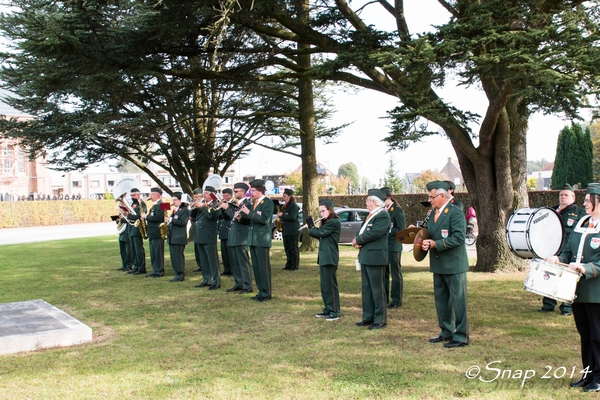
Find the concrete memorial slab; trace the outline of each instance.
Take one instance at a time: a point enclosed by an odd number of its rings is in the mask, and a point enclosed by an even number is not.
[[[44,300],[33,300],[31,301],[17,302],[0,304],[0,355],[36,350],[54,347],[63,347],[90,342],[92,341],[92,329]]]

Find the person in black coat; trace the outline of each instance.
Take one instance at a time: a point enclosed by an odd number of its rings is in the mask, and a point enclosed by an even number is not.
[[[169,217],[165,216],[165,221],[168,225],[169,230],[168,239],[171,263],[176,276],[170,282],[179,282],[185,280],[185,247],[188,241],[187,235],[188,231],[187,227],[189,219],[189,211],[187,207],[187,203],[182,202],[182,192],[175,192],[173,195],[173,212]]]

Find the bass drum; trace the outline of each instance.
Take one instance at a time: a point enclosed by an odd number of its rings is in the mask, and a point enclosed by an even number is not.
[[[561,220],[557,212],[550,208],[546,207],[539,208],[522,208],[515,211],[509,219],[506,228],[506,236],[509,247],[517,256],[528,259],[533,258],[543,259],[557,254],[562,245],[563,237],[563,230]]]

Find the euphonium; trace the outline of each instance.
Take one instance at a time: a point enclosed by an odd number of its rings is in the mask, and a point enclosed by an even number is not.
[[[121,218],[117,225],[117,232],[119,235],[123,233],[126,229],[127,227],[127,223],[123,222],[122,223],[122,218]]]

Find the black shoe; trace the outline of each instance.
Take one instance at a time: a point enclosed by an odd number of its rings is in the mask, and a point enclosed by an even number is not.
[[[209,288],[209,290],[215,290],[220,288],[220,285],[211,285]]]
[[[182,275],[177,275],[172,279],[171,278],[170,282],[180,282],[185,280],[184,276]]]
[[[584,387],[590,384],[592,382],[583,378],[575,382],[570,383],[569,387]]]
[[[543,307],[537,310],[539,312],[554,312],[554,309],[550,309],[544,308]]]
[[[230,272],[224,272],[220,275],[223,276],[229,276],[234,275]]]
[[[128,270],[127,274],[134,274],[138,271],[134,269],[129,271]]]
[[[394,309],[399,307],[399,305],[397,304],[389,304],[388,307],[388,309]]]
[[[153,278],[157,278],[165,276],[164,275],[164,273],[157,273],[159,274],[154,274]]]
[[[154,273],[149,273],[151,274],[146,274],[145,277],[155,277],[156,274]]]
[[[450,340],[449,338],[446,338],[438,335],[438,336],[430,338],[429,341],[429,342],[434,343],[438,343],[443,341],[447,341],[446,342]]]
[[[195,269],[197,270],[193,270],[193,272],[202,272],[202,269],[200,268]]]
[[[257,297],[256,301],[261,302],[263,302],[271,299],[271,296],[267,296],[265,297],[263,296],[258,298]]]
[[[596,392],[600,391],[600,384],[595,382],[593,382],[584,387],[584,392]]]
[[[242,291],[242,288],[233,287],[228,289],[227,288],[226,292],[231,292]]]
[[[571,316],[572,314],[572,312],[568,311],[564,312],[561,312],[561,315],[566,316]]]
[[[207,282],[201,282],[200,284],[196,285],[194,286],[196,287],[200,287],[198,288],[203,287],[209,286],[211,285]]]
[[[355,325],[360,326],[365,326],[370,325],[374,322],[373,321],[369,321],[363,320],[355,323],[357,324]]]
[[[466,346],[468,345],[467,343],[454,340],[444,344],[444,347],[447,348],[453,348]]]
[[[251,293],[254,291],[250,290],[244,290],[246,289],[239,291],[238,294],[244,294]]]
[[[132,268],[128,267],[129,268],[124,268],[123,271],[126,272],[132,271]]]
[[[379,329],[385,328],[387,325],[387,323],[375,324],[374,323],[368,326],[369,331],[370,330]]]
[[[133,273],[135,275],[141,275],[146,274],[146,271],[139,271],[139,270]]]
[[[331,315],[328,313],[321,312],[321,313],[316,314],[315,317],[318,318],[327,318]]]
[[[291,270],[291,268],[285,267],[283,268],[281,269],[283,270]]]

